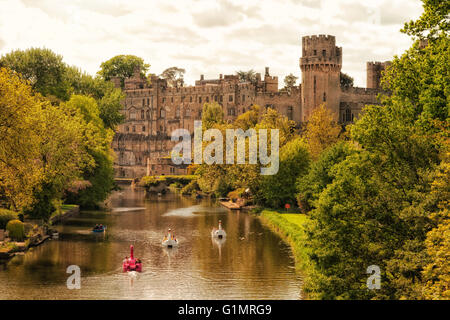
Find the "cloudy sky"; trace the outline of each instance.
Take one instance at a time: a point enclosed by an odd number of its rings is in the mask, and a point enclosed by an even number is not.
[[[185,77],[187,84],[191,84],[203,74],[208,78],[217,78],[220,73],[231,74],[238,70],[253,69],[264,74],[264,67],[269,65],[271,74],[279,76],[279,83],[291,72],[300,77],[299,60],[301,53],[301,36],[317,34],[330,34],[336,36],[338,45],[343,47],[343,71],[354,77],[357,86],[366,86],[366,61],[385,61],[402,52],[410,46],[410,38],[399,32],[404,22],[419,17],[422,11],[421,0],[244,0],[161,0],[69,0],[0,0],[0,56],[14,49],[25,49],[31,47],[47,47],[62,55],[68,64],[75,65],[92,74],[98,71],[100,63],[118,54],[133,54],[141,57],[152,66],[150,72],[160,74],[166,67],[177,66],[187,69]]]

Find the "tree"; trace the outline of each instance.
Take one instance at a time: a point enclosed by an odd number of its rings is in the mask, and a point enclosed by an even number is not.
[[[341,131],[341,128],[334,119],[334,114],[323,105],[322,105],[314,110],[307,124],[304,136],[307,140],[310,153],[313,159],[316,159],[320,156],[321,152],[338,141],[339,135]]]
[[[350,76],[345,73],[341,72],[340,75],[340,84],[341,88],[350,88],[354,86],[354,79]]]
[[[160,76],[162,78],[166,80],[167,80],[168,86],[170,87],[179,88],[177,87],[182,87],[184,83],[184,77],[185,69],[180,68],[176,67],[171,67],[165,70],[164,70]]]
[[[283,88],[289,92],[291,92],[292,88],[296,85],[296,80],[297,82],[298,77],[295,76],[291,73],[285,77],[284,80],[285,87]]]
[[[101,64],[98,73],[104,80],[108,81],[115,77],[119,77],[121,81],[121,85],[123,89],[125,79],[131,77],[136,69],[139,69],[142,77],[145,77],[150,65],[145,63],[143,59],[139,57],[132,55],[118,55],[102,63]]]
[[[211,103],[205,103],[203,107],[202,114],[202,125],[204,130],[206,130],[212,128],[215,124],[219,124],[223,123],[223,113],[222,106],[215,102]]]
[[[279,170],[277,174],[273,175],[264,176],[261,181],[258,197],[265,205],[274,208],[282,208],[284,204],[288,203],[292,205],[295,203],[295,197],[296,193],[295,182],[297,178],[302,176],[307,172],[309,165],[309,156],[306,144],[301,138],[296,138],[282,147],[280,151],[280,157]]]
[[[66,197],[67,201],[79,204],[84,207],[95,208],[99,202],[104,201],[114,187],[113,172],[113,165],[111,145],[114,133],[111,129],[105,128],[104,124],[100,116],[100,111],[95,100],[85,96],[73,95],[71,99],[63,105],[63,108],[72,114],[77,116],[80,122],[81,132],[84,137],[84,141],[83,146],[87,153],[92,157],[93,165],[82,171],[82,178],[90,183],[87,187],[75,192],[66,191]]]
[[[297,200],[299,206],[302,211],[307,212],[317,207],[316,203],[321,193],[327,186],[333,182],[334,176],[332,173],[334,167],[343,161],[349,156],[357,152],[356,148],[352,146],[349,142],[341,141],[330,147],[320,154],[320,156],[318,160],[312,163],[310,169],[306,175],[297,178],[297,189],[298,193]]]
[[[0,68],[0,185],[0,193],[7,206],[17,211],[29,205],[33,202],[33,188],[39,183],[42,173],[41,169],[35,161],[30,161],[30,159],[36,159],[39,153],[38,144],[41,138],[34,129],[36,124],[35,120],[42,107],[42,102],[39,96],[34,95],[30,86],[14,72],[4,68]]]
[[[5,55],[0,58],[0,67],[4,67],[14,71],[22,75],[22,77],[30,83],[33,89],[52,100],[56,102],[63,100],[67,100],[70,96],[70,86],[65,77],[66,71],[66,65],[62,60],[62,56],[56,54],[49,49],[41,48],[31,48],[26,50],[15,50]]]
[[[407,22],[401,31],[411,36],[418,38],[425,38],[431,39],[446,33],[450,30],[450,23],[449,19],[450,5],[449,1],[429,0],[423,0],[424,12],[418,20]]]
[[[256,76],[256,72],[252,69],[251,69],[247,71],[243,71],[241,70],[236,72],[236,76],[237,75],[240,82],[249,82],[253,84],[255,84],[257,80]]]

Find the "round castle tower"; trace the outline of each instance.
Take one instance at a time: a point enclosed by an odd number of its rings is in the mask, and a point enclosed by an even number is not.
[[[301,87],[302,95],[301,101],[302,109],[301,121],[307,121],[315,108],[323,104],[335,114],[336,121],[338,120],[340,99],[340,74],[342,66],[342,48],[336,46],[336,40],[334,36],[327,35],[321,35],[317,36],[307,36],[302,38],[302,56],[300,59],[300,66],[302,73],[302,83]]]

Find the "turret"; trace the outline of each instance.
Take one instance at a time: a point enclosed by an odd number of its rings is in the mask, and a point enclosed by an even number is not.
[[[381,89],[381,81],[383,74],[383,73],[386,69],[386,68],[392,63],[388,61],[386,62],[367,62],[367,88],[372,89]]]
[[[327,35],[321,35],[317,36],[307,36],[302,38],[302,56],[300,60],[300,65],[302,73],[302,83],[301,87],[302,95],[302,112],[301,121],[308,121],[314,109],[323,104],[335,114],[336,119],[338,121],[340,97],[340,74],[342,67],[342,48],[336,46],[336,40],[334,36]]]

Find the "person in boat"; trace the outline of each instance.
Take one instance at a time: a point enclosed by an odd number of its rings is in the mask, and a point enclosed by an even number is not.
[[[99,229],[99,225],[97,223],[94,228],[94,230],[98,230]]]
[[[99,227],[100,230],[104,229],[103,225],[101,223]]]

